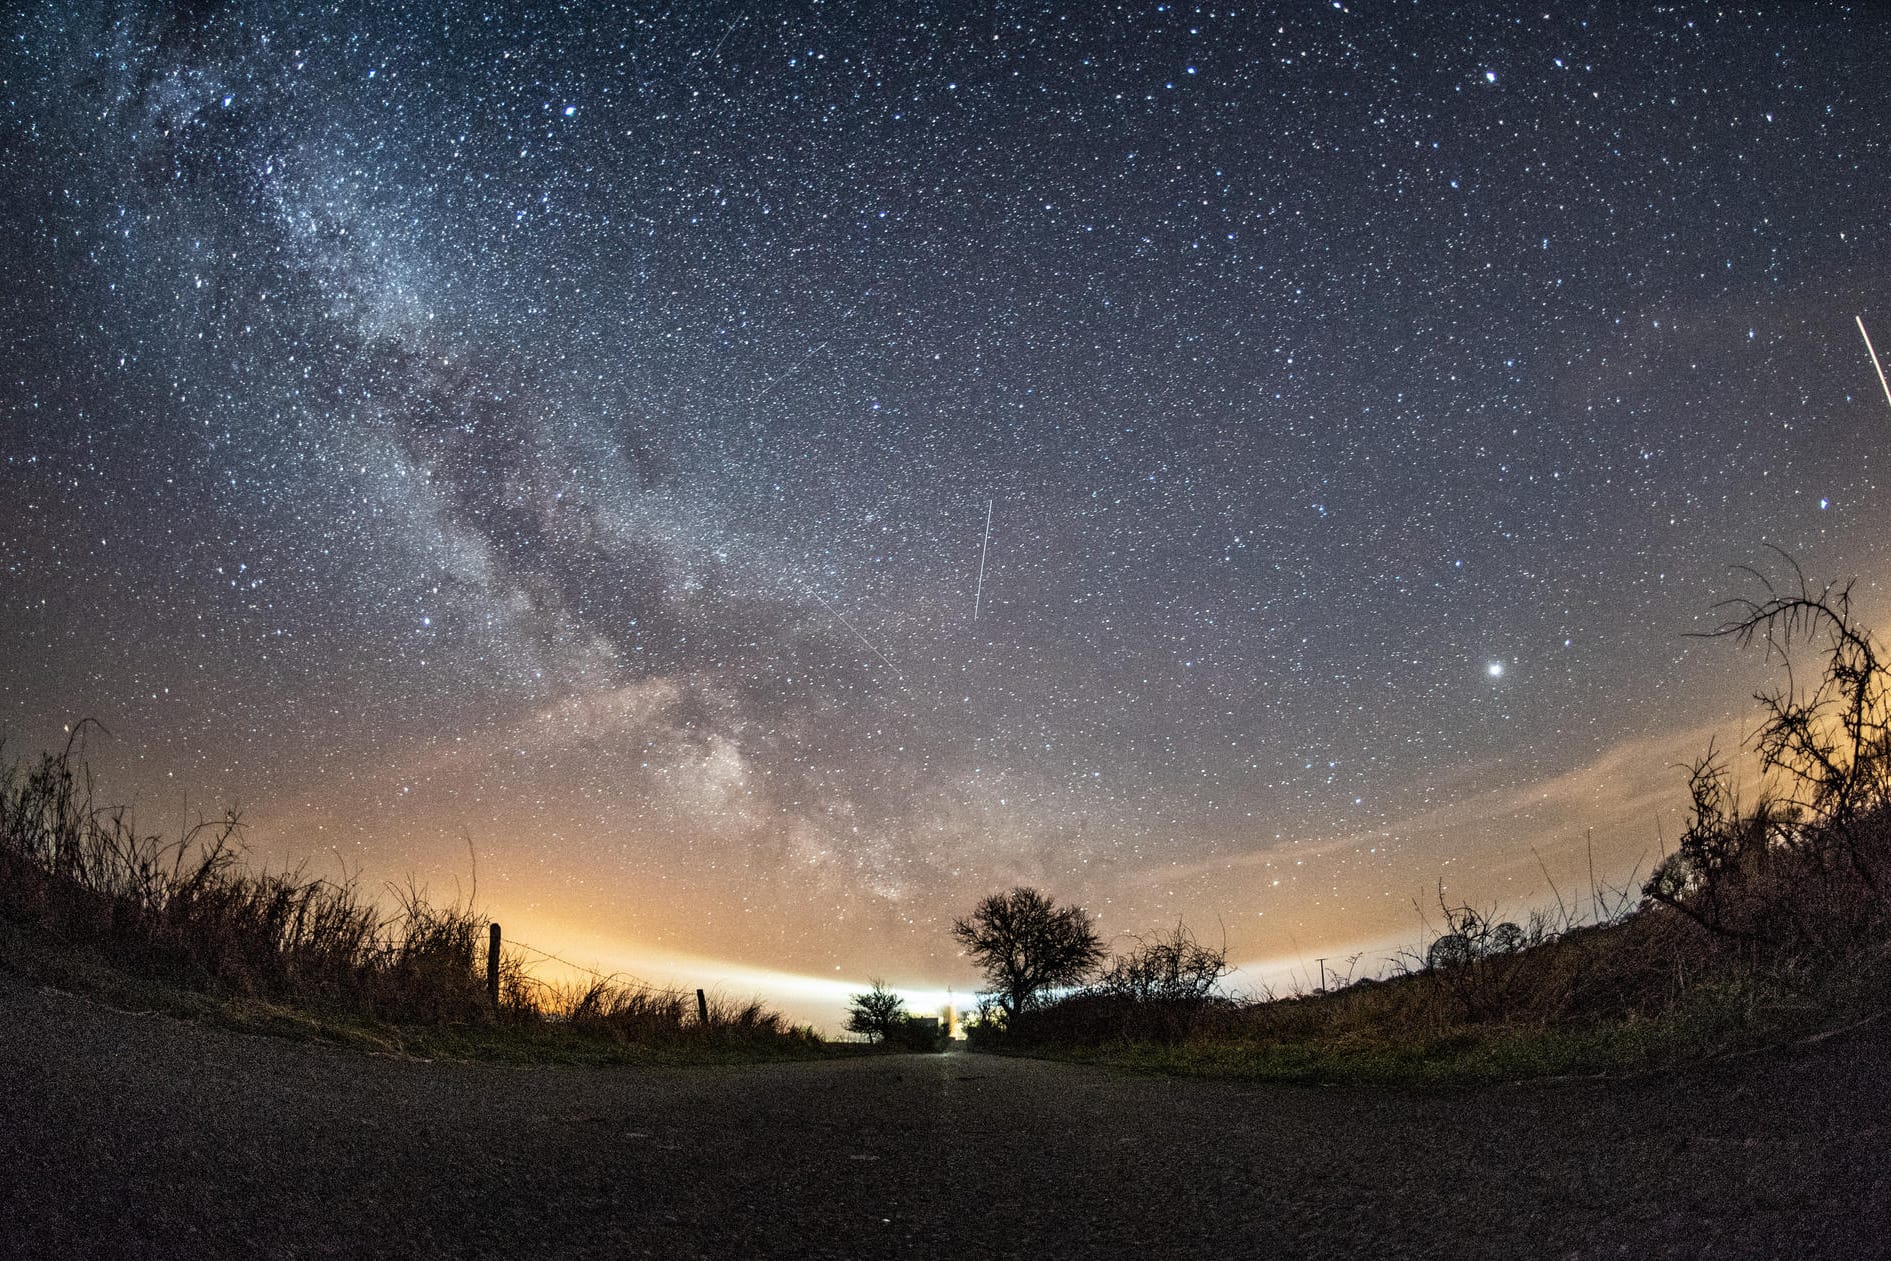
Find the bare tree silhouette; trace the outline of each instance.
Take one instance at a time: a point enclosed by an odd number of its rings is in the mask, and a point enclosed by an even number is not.
[[[1103,959],[1105,950],[1089,915],[1079,907],[1058,907],[1045,895],[1032,887],[1019,887],[983,898],[971,915],[954,921],[952,932],[983,971],[1008,1020],[1027,1008],[1047,989],[1081,984]]]

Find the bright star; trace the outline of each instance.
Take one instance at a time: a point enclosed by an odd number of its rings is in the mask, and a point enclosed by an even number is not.
[[[1487,673],[1494,678],[1501,677],[1504,672],[1504,664],[1500,661],[1490,661],[1487,666]]]

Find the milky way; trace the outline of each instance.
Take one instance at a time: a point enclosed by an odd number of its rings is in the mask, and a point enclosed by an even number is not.
[[[1418,929],[1411,899],[1437,887],[1514,903],[1593,842],[1616,878],[1651,851],[1681,792],[1672,764],[1738,717],[1760,670],[1722,643],[1686,639],[1771,544],[1879,606],[1887,499],[1876,472],[1891,422],[1854,318],[1891,340],[1886,111],[1891,19],[1871,6],[1605,8],[1607,17],[1476,6],[877,5],[313,9],[196,3],[161,9],[40,4],[5,27],[0,262],[0,720],[17,754],[94,715],[101,774],[155,823],[226,800],[248,808],[258,849],[447,886],[478,871],[482,903],[540,934],[813,973],[966,983],[944,924],[984,891],[1025,880],[1095,908],[1109,932],[1218,921],[1240,959],[1282,959]]]

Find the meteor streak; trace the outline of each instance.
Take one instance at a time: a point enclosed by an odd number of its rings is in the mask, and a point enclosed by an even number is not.
[[[982,597],[982,584],[988,550],[992,515],[993,501],[988,498],[988,510],[983,539],[975,598],[974,619],[978,619]]]
[[[880,659],[904,682],[904,676],[886,654],[841,614],[839,610],[810,586],[804,583],[803,588],[818,601],[846,628],[851,632]]]
[[[830,343],[824,341],[810,349],[794,365],[770,380],[749,400],[751,404],[758,402],[781,382],[794,375],[815,355],[826,349]]]
[[[1891,404],[1891,383],[1887,383],[1886,375],[1873,348],[1862,320],[1862,316],[1855,316],[1856,321],[1878,376],[1888,404]]]

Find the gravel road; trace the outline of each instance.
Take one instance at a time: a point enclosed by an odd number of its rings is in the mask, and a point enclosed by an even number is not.
[[[1565,1256],[1891,1256],[1891,1037],[1877,1024],[1816,1044],[1695,1070],[1614,1082],[1421,1091],[1289,1087],[1134,1077],[1101,1070],[963,1054],[684,1070],[512,1068],[378,1058],[115,1010],[0,974],[0,1254],[11,1256],[987,1257]]]

